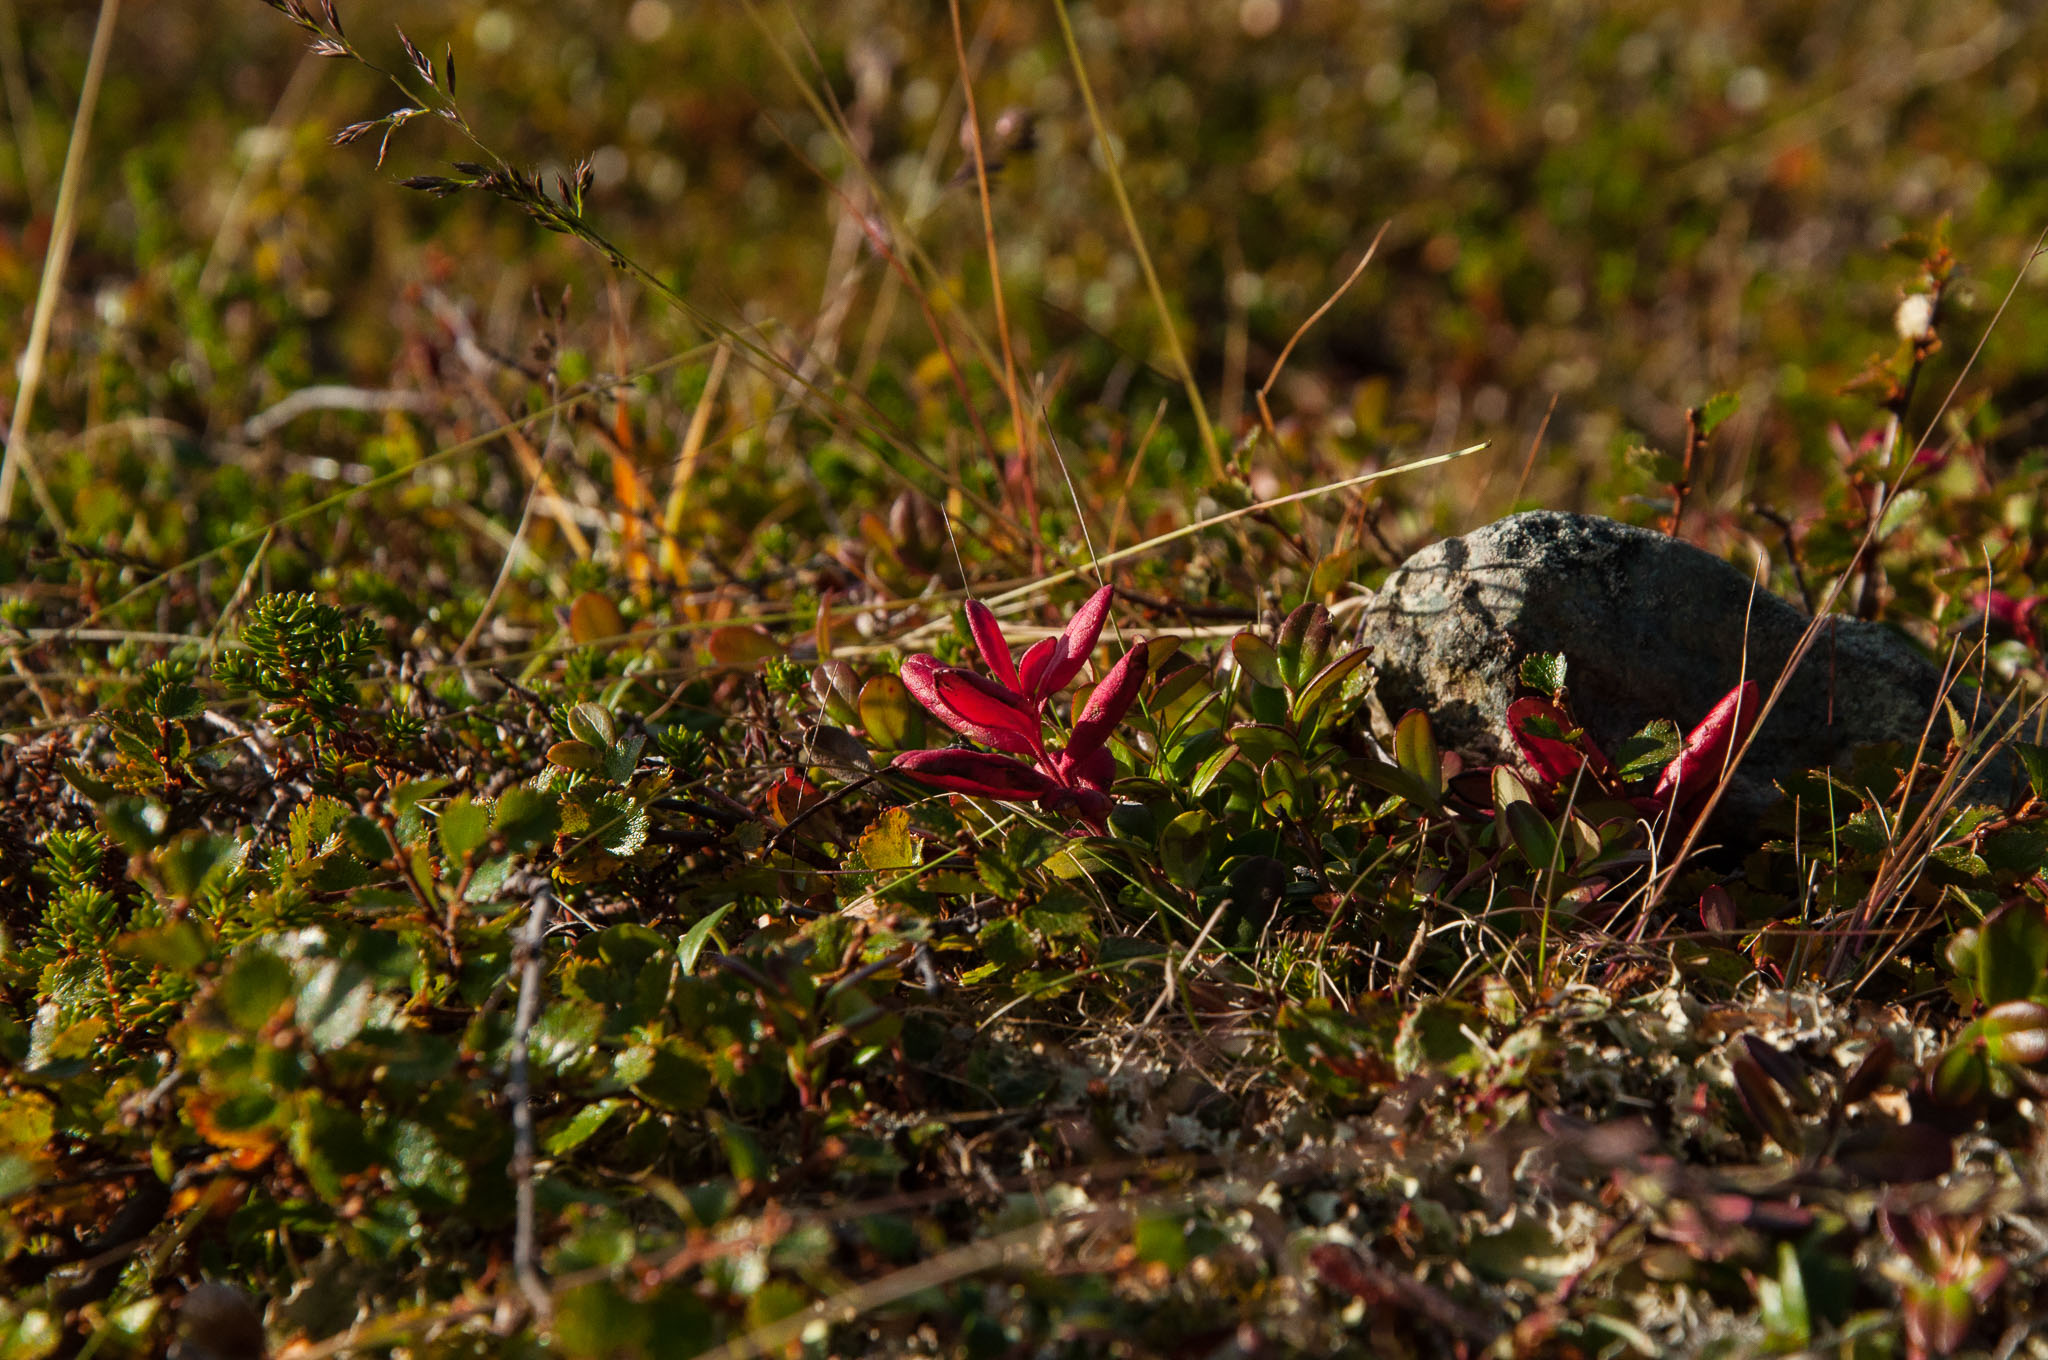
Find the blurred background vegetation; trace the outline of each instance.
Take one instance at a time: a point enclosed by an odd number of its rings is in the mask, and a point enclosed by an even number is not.
[[[1501,451],[1455,470],[1439,528],[1504,509],[1515,465],[1554,397],[1558,405],[1529,496],[1553,506],[1615,510],[1614,452],[1641,434],[1668,445],[1682,437],[1684,408],[1723,388],[1745,397],[1702,482],[1713,499],[1800,498],[1834,462],[1810,420],[1890,337],[1903,274],[1885,244],[1951,217],[1969,333],[1981,330],[2048,208],[2038,88],[2048,41],[2038,6],[1977,3],[1357,3],[1353,0],[1141,0],[1074,7],[1075,29],[1125,158],[1132,197],[1216,413],[1239,434],[1255,416],[1248,399],[1288,336],[1342,279],[1382,221],[1392,223],[1378,259],[1292,357],[1274,412],[1309,431],[1285,480],[1349,470],[1391,446],[1422,453],[1492,437]],[[305,55],[302,34],[255,0],[127,7],[93,137],[82,227],[38,426],[71,434],[132,414],[217,434],[308,382],[418,383],[447,358],[434,298],[471,312],[482,343],[516,356],[542,332],[532,299],[570,289],[568,331],[602,369],[646,361],[697,337],[583,250],[481,197],[438,203],[392,185],[464,154],[450,130],[414,123],[376,167],[375,140],[332,150],[333,130],[390,109],[394,93],[363,69]],[[410,4],[353,0],[340,13],[359,44],[397,64],[396,22],[433,54],[453,47],[463,106],[485,139],[517,164],[594,167],[593,215],[620,244],[714,314],[779,324],[792,345],[829,325],[841,366],[860,383],[911,381],[932,342],[846,216],[865,191],[773,52],[776,43],[843,107],[883,186],[963,308],[986,310],[980,210],[961,147],[957,68],[945,6],[868,0],[788,8],[641,0]],[[1142,423],[1176,392],[1050,7],[997,0],[965,15],[984,122],[1028,129],[991,188],[1020,361],[1070,406]],[[0,310],[24,333],[95,10],[74,0],[3,0],[0,15],[9,121],[0,142]],[[2048,396],[2048,322],[2038,266],[1978,371],[1972,417],[1994,457],[2035,444]],[[1954,345],[1919,394],[1931,412],[1967,346]],[[1159,472],[1197,472],[1191,439],[1167,440]],[[88,500],[93,466],[54,472]]]

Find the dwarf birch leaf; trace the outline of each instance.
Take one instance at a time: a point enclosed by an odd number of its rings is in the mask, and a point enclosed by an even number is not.
[[[1563,653],[1533,653],[1522,660],[1519,669],[1519,678],[1523,685],[1552,699],[1556,698],[1566,687],[1567,663]]]
[[[438,826],[443,851],[449,860],[458,864],[469,854],[487,842],[490,836],[490,807],[477,803],[466,793],[443,807]]]

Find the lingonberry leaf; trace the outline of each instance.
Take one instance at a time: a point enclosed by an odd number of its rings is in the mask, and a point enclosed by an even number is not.
[[[1595,777],[1605,777],[1610,768],[1604,754],[1581,729],[1572,728],[1559,706],[1546,699],[1524,698],[1511,703],[1507,716],[1509,730],[1525,763],[1547,785],[1570,785],[1583,765]]]

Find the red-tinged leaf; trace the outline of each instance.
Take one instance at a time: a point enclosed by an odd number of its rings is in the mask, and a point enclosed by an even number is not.
[[[1050,673],[1064,657],[1064,637],[1043,638],[1023,652],[1017,666],[1019,692],[1030,702],[1039,702],[1050,696],[1058,687],[1049,683]]]
[[[1083,603],[1069,622],[1061,637],[1062,646],[1058,658],[1045,676],[1047,687],[1039,697],[1046,697],[1063,689],[1075,679],[1094,650],[1105,622],[1113,595],[1113,587],[1104,585]]]
[[[762,629],[739,625],[730,625],[713,630],[705,639],[704,646],[714,663],[722,667],[737,669],[748,669],[759,665],[771,657],[781,654],[782,648]]]
[[[1021,694],[1017,672],[1008,647],[1007,641],[993,612],[980,602],[971,600],[964,606],[970,632],[992,676],[999,682]]]
[[[1149,654],[1143,644],[1132,647],[1090,694],[1074,726],[1067,750],[1070,757],[1082,759],[1104,748],[1108,738],[1123,718],[1136,698],[1147,674]]]
[[[1723,775],[1724,767],[1753,727],[1761,707],[1761,693],[1756,681],[1745,681],[1729,692],[1687,736],[1682,752],[1661,774],[1655,793],[1658,803],[1676,813],[1687,813],[1705,800]]]
[[[1778,1089],[1760,1067],[1748,1057],[1736,1057],[1730,1064],[1738,1098],[1754,1124],[1782,1148],[1796,1156],[1804,1151],[1798,1125],[1778,1094]]]
[[[941,668],[931,677],[940,699],[957,718],[956,729],[991,747],[1014,754],[1035,755],[1040,750],[1038,716],[1022,707],[1020,698],[1003,686],[973,672],[952,668]]]
[[[935,717],[957,733],[990,746],[1020,754],[1036,754],[1030,742],[1020,742],[1008,722],[1001,727],[991,727],[960,712],[940,687],[940,676],[971,674],[945,667],[928,654],[917,654],[905,660],[899,674],[913,698]],[[1035,735],[1037,725],[1034,718],[1030,726]]]
[[[1060,773],[1067,784],[1106,792],[1115,776],[1115,759],[1108,747],[1104,744],[1076,759],[1071,747],[1060,757]]]
[[[930,654],[916,654],[904,659],[898,674],[917,702],[933,714],[945,720],[946,705],[938,694],[935,682],[935,675],[943,666]]]
[[[963,750],[925,750],[899,753],[891,766],[931,786],[954,792],[1017,801],[1034,801],[1059,790],[1059,786],[1045,774],[1024,764],[989,753]]]
[[[767,790],[766,799],[771,817],[780,825],[787,826],[798,817],[823,800],[825,794],[795,770],[791,770]]]
[[[1699,901],[1699,911],[1702,924],[1708,931],[1725,934],[1734,932],[1740,928],[1740,918],[1732,899],[1726,888],[1715,883],[1704,890]]]
[[[1978,594],[1972,597],[1973,607],[1983,612],[2007,631],[2029,645],[2035,645],[2036,639],[2032,620],[2042,601],[2042,597],[2016,598],[2001,590]]]
[[[1911,1282],[1904,1292],[1902,1312],[1910,1355],[1918,1357],[1946,1356],[1961,1348],[1967,1340],[1974,1321],[1975,1310],[1968,1291],[1960,1285],[1937,1280]]]
[[[1508,727],[1523,760],[1546,786],[1571,786],[1582,765],[1595,777],[1605,778],[1610,766],[1604,754],[1581,729],[1574,729],[1560,708],[1549,700],[1529,697],[1511,703],[1507,716]],[[1577,732],[1571,739],[1558,735]]]
[[[1332,1242],[1315,1246],[1308,1254],[1309,1263],[1325,1286],[1341,1294],[1374,1303],[1382,1302],[1388,1292],[1367,1273],[1357,1255],[1345,1246]]]
[[[626,627],[616,606],[607,596],[594,592],[586,592],[576,598],[570,608],[569,623],[572,640],[580,645],[625,634]]]

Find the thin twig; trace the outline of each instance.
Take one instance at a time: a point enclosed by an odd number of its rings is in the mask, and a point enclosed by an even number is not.
[[[25,476],[48,524],[62,534],[67,526],[28,454],[28,429],[47,349],[51,324],[75,234],[85,153],[121,0],[102,0],[67,152],[26,351],[20,361],[20,382],[4,455],[0,455],[0,522],[10,518],[16,475]]]
[[[1297,343],[1350,289],[1374,258],[1381,242],[1390,226],[1390,221],[1382,224],[1360,259],[1340,286],[1299,325],[1284,346],[1263,384],[1256,393],[1256,400],[1267,436],[1277,443],[1278,439],[1268,402],[1269,394]]]
[[[552,1299],[536,1263],[534,1174],[535,1135],[529,1075],[529,1046],[531,1033],[538,1016],[543,977],[543,943],[553,896],[544,885],[534,895],[516,946],[515,964],[520,969],[520,986],[508,1063],[506,1099],[511,1111],[514,1141],[510,1172],[515,1188],[515,1216],[514,1268],[518,1286],[537,1317],[544,1320],[552,1317]]]
[[[240,430],[241,439],[250,443],[260,442],[302,415],[327,410],[366,413],[396,410],[412,413],[424,413],[433,409],[434,403],[425,394],[400,390],[368,389],[342,385],[316,385],[295,391],[244,422]]]

